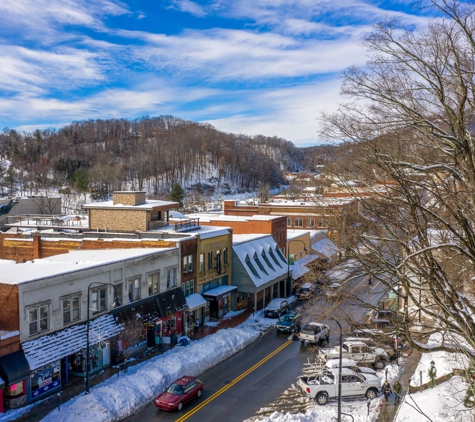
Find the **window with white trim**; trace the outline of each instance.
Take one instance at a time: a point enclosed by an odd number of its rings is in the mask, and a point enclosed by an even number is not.
[[[127,285],[128,303],[131,303],[140,299],[141,298],[140,291],[140,277],[137,277],[130,279],[127,281]]]
[[[287,227],[291,227],[292,225],[292,220],[291,218],[287,218]]]
[[[295,227],[303,227],[303,219],[301,218],[295,218]]]
[[[157,270],[157,272],[147,274],[147,278],[148,286],[149,296],[151,296],[157,293],[159,293],[160,288],[159,283],[160,274]]]
[[[167,289],[174,287],[177,285],[177,268],[175,267],[166,270],[166,275]]]
[[[184,273],[188,273],[193,272],[193,255],[188,255],[183,257],[183,271]]]
[[[90,306],[90,310],[92,310],[94,314],[95,313],[103,312],[107,311],[107,287],[100,287],[102,288],[98,288],[91,291]]]
[[[63,325],[69,324],[80,319],[80,296],[78,295],[62,300]]]
[[[28,311],[29,335],[32,336],[49,330],[49,305],[43,305],[37,307],[28,309]]]
[[[315,221],[316,220],[307,218],[306,221],[306,227],[314,227],[315,225]]]
[[[195,283],[194,280],[190,280],[183,283],[182,284],[182,288],[185,296],[187,296],[194,293],[194,287]]]

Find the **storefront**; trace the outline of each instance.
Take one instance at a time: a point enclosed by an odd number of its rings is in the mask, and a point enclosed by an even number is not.
[[[30,397],[30,401],[35,401],[46,396],[53,392],[61,390],[61,379],[60,360],[55,362],[41,367],[31,371],[30,379],[31,390],[29,391]]]
[[[188,332],[190,332],[195,326],[198,327],[204,324],[208,301],[201,295],[197,293],[194,293],[186,296],[186,300],[187,308],[185,313],[186,315]]]
[[[131,357],[134,356],[159,343],[161,333],[157,332],[157,328],[155,322],[160,316],[157,306],[157,295],[143,299],[110,311],[118,323],[125,329],[111,342],[112,354],[112,364],[118,364]]]
[[[157,304],[160,316],[155,322],[157,333],[161,333],[160,341],[166,344],[176,345],[177,337],[183,334],[184,327],[183,312],[186,306],[186,300],[182,288],[178,287],[167,291],[157,295]]]
[[[233,305],[235,302],[235,297],[233,303],[233,297],[237,290],[236,286],[223,285],[207,291],[203,293],[203,297],[209,302],[210,313],[210,317],[216,319],[222,318],[228,311],[232,309]]]
[[[3,391],[3,406],[5,410],[14,409],[24,406],[31,401],[27,399],[27,387],[30,376],[30,368],[27,360],[22,351],[17,351],[10,354],[0,357],[0,376],[4,382]]]

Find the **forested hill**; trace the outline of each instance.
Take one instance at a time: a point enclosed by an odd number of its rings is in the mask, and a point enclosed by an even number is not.
[[[133,189],[146,190],[158,196],[168,193],[172,184],[177,182],[186,188],[198,187],[198,191],[210,186],[222,193],[236,186],[239,190],[253,190],[262,185],[275,186],[282,183],[283,171],[297,171],[303,168],[303,152],[292,143],[278,137],[250,136],[220,132],[211,125],[188,121],[171,116],[145,117],[133,120],[120,119],[77,121],[58,130],[37,130],[32,133],[22,133],[6,129],[0,135],[1,158],[4,163],[2,176],[3,189],[30,193],[55,185],[59,186],[79,184],[83,185],[86,177],[90,188],[97,197],[105,197],[116,189]]]

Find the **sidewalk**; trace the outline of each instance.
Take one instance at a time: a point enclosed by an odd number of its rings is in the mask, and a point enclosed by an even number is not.
[[[53,395],[45,399],[32,405],[29,410],[16,419],[14,421],[27,422],[40,422],[45,416],[58,407],[58,399],[57,395]],[[252,314],[252,310],[248,309],[243,312],[230,318],[223,319],[215,326],[203,326],[195,329],[191,340],[197,340],[214,333],[220,329],[230,328],[238,326]],[[85,379],[76,377],[66,385],[64,385],[59,397],[59,405],[60,405],[81,394],[85,394]],[[142,356],[134,358],[128,362],[128,367],[130,367],[147,360],[153,357],[164,353],[169,350],[171,346],[162,344],[156,347],[148,349],[144,352]],[[120,377],[124,372],[117,367],[110,367],[105,369],[99,374],[91,376],[90,381],[90,385],[91,389],[95,386],[112,377]]]
[[[399,380],[403,387],[402,397],[401,398],[401,404],[397,405],[394,404],[395,394],[391,394],[390,398],[387,404],[383,405],[380,412],[378,417],[377,422],[389,422],[393,421],[396,415],[399,408],[404,400],[404,396],[408,392],[410,380],[416,369],[420,360],[421,356],[420,352],[414,349],[412,349],[408,355],[404,364],[403,371]]]

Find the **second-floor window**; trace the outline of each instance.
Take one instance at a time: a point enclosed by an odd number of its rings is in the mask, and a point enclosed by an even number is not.
[[[184,273],[188,273],[193,271],[193,255],[188,255],[183,257],[183,271]]]
[[[208,252],[208,270],[212,270],[213,268],[213,252]]]
[[[287,227],[291,227],[292,225],[292,220],[291,218],[287,218]]]
[[[204,272],[205,270],[205,254],[200,254],[200,272]]]
[[[228,265],[228,248],[223,248],[223,264],[224,266]]]
[[[321,228],[323,228],[327,226],[326,220],[324,219],[319,219],[318,223],[318,227]]]
[[[49,330],[49,305],[43,305],[45,306],[40,306],[36,308],[29,309],[28,312],[29,334],[31,336],[39,333],[44,332]]]
[[[176,267],[174,268],[169,269],[166,271],[167,289],[177,286],[177,271]]]
[[[140,277],[136,277],[127,281],[127,289],[128,299],[129,303],[140,299]]]
[[[63,325],[66,325],[72,322],[76,321],[80,319],[80,300],[79,296],[74,296],[74,297],[62,300],[63,321]]]
[[[148,284],[149,296],[150,296],[159,292],[159,272],[153,272],[155,273],[151,273],[147,274],[147,280]]]
[[[315,220],[313,219],[306,219],[306,227],[314,227],[315,223]]]
[[[90,309],[94,312],[92,313],[105,312],[107,309],[107,287],[101,287],[103,288],[96,289],[91,292],[91,298]]]
[[[185,296],[187,296],[193,293],[194,293],[194,284],[195,284],[194,280],[190,280],[190,281],[185,282],[182,284],[182,288]]]
[[[301,218],[296,218],[295,221],[295,227],[302,227],[303,225],[303,219]]]

